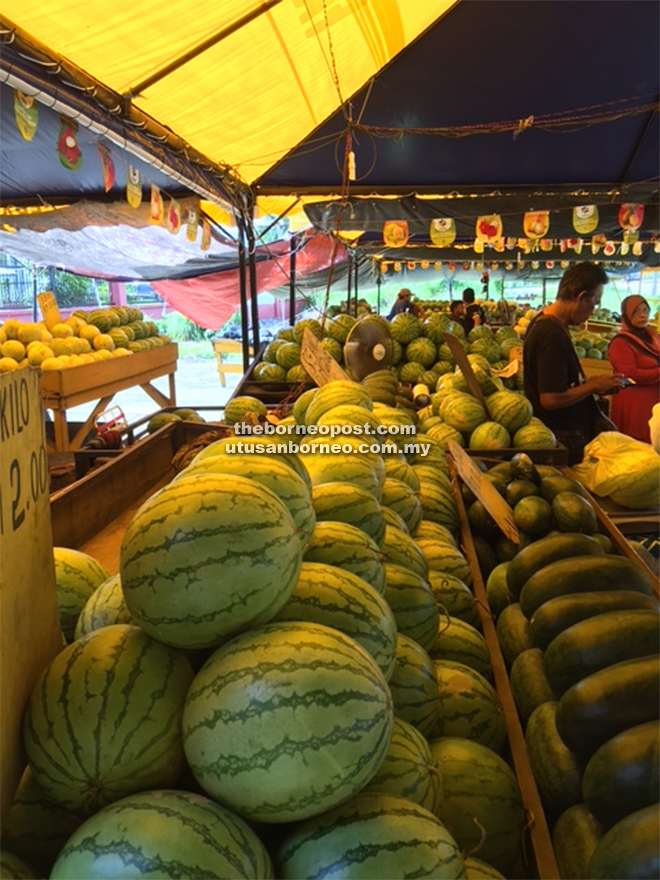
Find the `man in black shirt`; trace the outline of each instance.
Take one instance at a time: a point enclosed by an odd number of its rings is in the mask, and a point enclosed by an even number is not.
[[[463,290],[463,301],[465,308],[463,321],[466,337],[474,327],[483,325],[487,322],[483,308],[479,304],[475,303],[475,293],[473,289],[468,287]]]
[[[523,352],[525,394],[532,403],[535,415],[551,428],[558,438],[569,450],[569,465],[582,461],[584,446],[601,430],[606,422],[594,398],[594,394],[614,394],[623,387],[620,375],[603,375],[586,380],[569,334],[569,326],[584,323],[600,303],[604,285],[609,280],[603,268],[589,262],[583,262],[568,268],[560,281],[556,300],[532,320],[525,334]]]

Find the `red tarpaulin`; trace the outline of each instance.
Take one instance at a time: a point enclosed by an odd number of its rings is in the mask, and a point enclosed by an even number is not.
[[[156,281],[150,284],[172,309],[178,311],[195,323],[207,329],[218,330],[236,312],[240,304],[239,281],[239,269],[231,269],[189,279]],[[304,277],[314,272],[328,269],[332,263],[337,264],[347,259],[345,247],[325,235],[315,234],[306,239],[296,254],[296,277]],[[274,256],[256,264],[257,292],[261,293],[289,283],[290,253],[290,244],[285,244],[285,249],[281,254],[282,242],[269,246]]]

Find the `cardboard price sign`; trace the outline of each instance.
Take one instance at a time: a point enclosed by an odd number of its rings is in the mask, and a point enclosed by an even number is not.
[[[303,330],[303,335],[300,360],[302,365],[319,387],[333,381],[344,381],[349,378],[339,365],[323,347],[311,331],[307,327]]]
[[[47,291],[36,296],[45,322],[49,330],[58,323],[62,323],[62,317],[55,297],[52,291]]]
[[[443,337],[461,371],[472,394],[482,405],[486,410],[486,402],[482,391],[477,381],[464,349],[457,337],[452,334],[447,332],[443,332]]]
[[[495,488],[485,477],[465,451],[455,441],[450,440],[448,446],[459,474],[469,488],[484,506],[495,522],[507,538],[516,544],[520,544],[520,538],[511,507]]]

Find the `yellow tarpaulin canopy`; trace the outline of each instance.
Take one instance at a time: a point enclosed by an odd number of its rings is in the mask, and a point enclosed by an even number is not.
[[[454,5],[455,0],[217,0],[200,3],[177,0],[2,0],[2,17],[119,94],[131,97],[135,106],[171,130],[213,161],[230,164],[249,183],[255,181],[373,77],[380,69]]]

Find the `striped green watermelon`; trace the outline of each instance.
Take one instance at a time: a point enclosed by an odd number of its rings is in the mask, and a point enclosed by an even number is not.
[[[439,614],[434,595],[427,581],[413,572],[399,565],[385,563],[386,578],[385,597],[392,610],[396,619],[398,632],[413,639],[427,651],[431,648],[437,637]]]
[[[472,363],[472,368],[473,374],[484,396],[490,395],[503,387],[497,377],[491,375],[490,370],[490,365],[487,361],[485,366],[481,363]],[[457,390],[470,393],[470,389],[460,367],[457,367],[454,376],[453,387]],[[472,358],[476,357],[474,354],[467,357]]]
[[[235,397],[226,404],[224,412],[224,419],[228,424],[233,425],[243,420],[247,413],[253,413],[262,418],[266,416],[267,408],[263,402],[252,396],[243,395]]]
[[[341,438],[319,437],[305,437],[305,444],[310,450],[300,454],[299,459],[306,468],[306,462],[320,455],[330,457],[340,453],[332,453],[330,448],[333,443],[340,442],[342,447],[347,447],[341,455],[350,455],[368,462],[375,469],[381,487],[385,479],[385,468],[384,459],[380,452],[362,451],[359,447],[366,445],[364,436],[342,435]],[[356,452],[350,452],[351,447]]]
[[[326,412],[334,407],[348,404],[362,407],[371,411],[373,406],[368,390],[359,383],[348,380],[340,380],[328,383],[317,390],[316,394],[309,405],[305,414],[305,423],[309,425],[316,424],[319,418]]]
[[[505,876],[487,863],[471,856],[464,858],[464,862],[466,873],[466,880],[505,880]]]
[[[431,521],[423,519],[420,523],[415,536],[416,543],[422,540],[430,540],[445,544],[449,544],[455,547],[457,546],[455,536],[447,527]]]
[[[277,350],[285,344],[286,344],[286,340],[282,339],[275,339],[269,343],[264,350],[262,356],[262,362],[277,363],[276,358]]]
[[[380,546],[385,534],[385,525],[379,503],[373,495],[365,489],[349,483],[335,481],[315,485],[312,490],[312,500],[318,521],[332,521],[345,522],[359,528]]]
[[[438,346],[444,342],[443,332],[446,331],[449,325],[449,321],[446,315],[441,315],[437,313],[433,313],[423,322],[422,329],[422,334],[433,341]]]
[[[437,638],[429,653],[433,660],[448,660],[466,665],[475,670],[488,681],[492,681],[492,672],[489,649],[484,638],[475,627],[458,618],[450,616],[445,620],[441,614]]]
[[[423,518],[444,526],[453,532],[458,531],[458,514],[455,502],[451,491],[425,479],[420,479],[419,497],[423,512]]]
[[[443,801],[438,815],[448,828],[464,852],[478,852],[479,858],[506,873],[521,856],[524,830],[527,821],[517,780],[508,764],[492,750],[478,743],[459,737],[442,737],[429,743],[443,782]]]
[[[184,760],[180,724],[183,702],[193,677],[189,662],[180,652],[152,639],[136,626],[115,625],[98,630],[75,642],[57,655],[38,680],[29,700],[24,719],[23,738],[28,759],[36,780],[50,798],[68,809],[89,814],[106,804],[133,792],[174,783],[183,768]]]
[[[255,364],[252,373],[252,378],[258,382],[282,382],[286,381],[286,370],[275,363],[262,363]]]
[[[121,586],[121,577],[117,574],[110,577],[97,588],[87,601],[78,618],[75,630],[75,640],[103,627],[118,624],[136,624],[125,602]]]
[[[533,711],[540,705],[557,700],[557,696],[550,685],[545,671],[544,654],[541,649],[534,647],[526,650],[518,655],[511,666],[509,675],[512,693],[524,730]]]
[[[196,676],[186,699],[183,720],[184,747],[190,768],[205,791],[248,819],[272,823],[295,821],[324,812],[357,792],[375,773],[388,748],[393,724],[392,703],[387,683],[373,658],[354,640],[333,629],[316,623],[272,623],[239,635],[218,649]]]
[[[525,732],[525,739],[531,767],[544,807],[550,817],[555,817],[571,807],[583,803],[583,764],[575,754],[567,748],[560,736],[556,726],[557,702],[550,701],[537,705],[529,717]]]
[[[434,663],[426,651],[413,639],[399,633],[397,637],[397,644],[394,668],[389,680],[389,685],[394,706],[394,714],[414,726],[425,736],[429,736],[435,728],[440,708],[437,679]]]
[[[303,562],[297,584],[290,598],[276,616],[273,621],[304,621],[321,624],[336,629],[355,640],[374,658],[385,678],[389,678],[394,664],[397,629],[395,617],[386,600],[368,583],[356,575],[337,567],[321,563]]]
[[[11,805],[3,818],[2,846],[19,857],[29,862],[40,873],[34,875],[48,877],[54,862],[62,848],[75,829],[83,822],[84,817],[65,809],[49,798],[36,781],[29,765],[23,774]]]
[[[318,340],[322,339],[323,331],[321,324],[318,320],[311,318],[296,321],[292,329],[294,341],[300,345],[302,341],[305,329],[309,329]]]
[[[476,398],[466,395],[467,400],[459,399],[449,398],[443,409],[441,417],[444,419],[445,423],[459,431],[463,434],[469,434],[485,421],[487,417],[485,409]]]
[[[384,793],[361,793],[335,809],[293,828],[278,848],[279,877],[283,880],[299,880],[303,878],[323,878],[327,880],[351,880],[359,878],[446,878],[452,880],[465,877],[463,859],[456,843],[443,824],[429,811],[409,800]]]
[[[255,481],[270,490],[285,506],[289,512],[297,529],[302,545],[306,546],[313,531],[316,519],[309,488],[303,479],[285,463],[265,456],[257,457],[227,454],[207,458],[197,464],[191,464],[174,479],[179,480],[201,473],[236,476]]]
[[[381,505],[381,509],[386,525],[394,528],[406,535],[410,534],[407,525],[400,515],[390,508],[384,505]]]
[[[245,455],[252,457],[266,456],[268,461],[279,460],[291,467],[307,484],[311,489],[311,481],[304,465],[300,457],[294,453],[265,449],[269,445],[275,445],[275,441],[263,436],[247,435],[238,437],[227,437],[212,443],[205,447],[196,455],[191,464],[196,466],[204,459],[214,457],[220,454],[231,454],[232,456]],[[243,445],[242,453],[237,445],[240,441]],[[259,446],[263,446],[264,450],[260,452],[258,450]]]
[[[278,347],[275,356],[276,363],[286,371],[295,366],[300,364],[300,359],[301,349],[300,345],[295,342],[285,342],[282,346]]]
[[[403,312],[394,316],[390,323],[390,331],[393,338],[403,345],[407,345],[415,339],[420,337],[422,333],[422,322],[414,315],[410,312]]]
[[[286,381],[290,383],[299,383],[309,381],[309,375],[301,364],[295,364],[286,371]]]
[[[515,448],[534,449],[549,449],[556,448],[557,444],[557,439],[554,433],[547,426],[534,423],[529,423],[516,431],[513,437],[512,444]]]
[[[639,880],[639,878],[650,878],[654,880],[659,875],[660,863],[660,804],[654,803],[628,815],[604,833],[593,851],[585,876],[594,880],[607,880],[614,877],[620,880]]]
[[[500,563],[492,570],[487,579],[486,588],[488,603],[493,616],[497,619],[504,609],[513,601],[509,593],[506,578],[506,572],[509,564],[508,560]]]
[[[473,668],[462,663],[443,659],[434,661],[438,683],[440,710],[435,729],[435,736],[462,737],[481,744],[497,752],[501,752],[505,742],[506,734],[503,711],[497,693],[491,684]]]
[[[67,643],[73,640],[77,620],[88,599],[99,586],[110,577],[110,573],[95,559],[82,551],[61,547],[53,547],[55,576],[60,625]]]
[[[38,876],[33,867],[24,860],[3,848],[0,852],[0,876],[5,880],[37,880]]]
[[[519,603],[513,603],[503,608],[497,620],[496,630],[502,653],[509,668],[520,653],[534,647],[529,621],[524,614]]]
[[[311,401],[315,396],[318,389],[316,388],[311,388],[299,395],[293,404],[291,413],[297,424],[305,425],[305,413]]]
[[[413,361],[421,364],[428,369],[436,362],[437,354],[436,346],[428,337],[422,336],[408,343],[405,350],[405,356],[408,361]]]
[[[465,583],[452,575],[442,572],[430,571],[428,580],[441,612],[446,612],[453,616],[465,621],[476,628],[480,628],[480,618],[474,595]]]
[[[451,490],[451,481],[445,470],[436,464],[431,463],[427,464],[419,463],[415,463],[412,467],[418,479],[418,491],[419,487],[419,481],[424,480],[428,482],[435,483],[442,488]]]
[[[435,571],[453,575],[469,585],[472,579],[469,564],[461,550],[446,541],[441,543],[434,539],[428,539],[416,537],[416,543],[422,551],[428,565],[429,571]]]
[[[469,449],[489,450],[510,448],[512,444],[511,436],[506,428],[500,424],[494,421],[486,421],[481,424],[471,433],[468,444]]]
[[[384,596],[385,582],[384,557],[377,544],[360,529],[347,523],[331,521],[317,522],[310,543],[305,551],[304,561],[329,564],[353,573],[367,582],[380,594]]]
[[[444,422],[441,424],[432,426],[429,430],[428,434],[442,449],[445,453],[448,449],[449,441],[454,441],[464,448],[465,442],[462,433],[455,428]]]
[[[424,554],[418,545],[408,534],[388,525],[386,529],[385,536],[381,549],[385,556],[386,562],[406,568],[423,579],[427,578],[429,568]]]
[[[419,382],[425,370],[425,368],[423,364],[413,361],[409,361],[399,365],[399,377],[401,382],[415,384]]]
[[[587,872],[590,859],[599,841],[603,837],[604,829],[585,804],[579,804],[568,809],[557,819],[552,832],[552,841],[561,877],[579,878],[589,876]]]
[[[387,476],[384,482],[383,487],[382,503],[392,509],[402,517],[411,535],[414,535],[422,517],[422,511],[421,504],[417,495],[407,482]]]
[[[115,802],[87,820],[72,836],[60,854],[50,876],[55,880],[123,878],[134,877],[239,877],[248,880],[268,880],[274,876],[271,860],[263,844],[247,823],[226,808],[204,796],[183,791],[159,790],[139,793]]]
[[[333,482],[351,483],[368,491],[380,502],[382,495],[382,484],[375,469],[369,459],[350,453],[337,453],[327,454],[320,452],[304,456],[304,462],[314,486],[322,483]]]
[[[434,466],[446,471],[448,468],[446,456],[446,448],[427,433],[418,433],[415,438],[420,451],[415,454],[412,460],[413,466],[420,464],[431,464]],[[425,449],[424,454],[421,448],[422,444]]]
[[[364,406],[352,404],[342,404],[333,407],[325,412],[317,419],[316,424],[319,429],[334,426],[344,426],[362,429],[364,425],[369,425],[369,432],[376,437],[381,423],[379,418],[374,412],[367,410]],[[359,433],[355,429],[352,433]],[[319,431],[320,435],[325,432]]]
[[[445,390],[437,392],[433,399],[433,408],[442,419],[445,420],[445,414],[452,408],[461,404],[467,405],[476,400],[470,393],[459,391],[455,386],[455,377],[451,384],[451,388],[447,379]]]
[[[508,390],[503,390],[490,395],[486,400],[488,412],[491,419],[504,427],[512,435],[529,422],[533,414],[532,404],[524,395]]]
[[[443,420],[439,416],[435,416],[431,414],[420,420],[419,425],[419,430],[425,433],[428,433],[429,429],[437,425],[443,424]]]
[[[395,716],[392,736],[387,753],[376,774],[361,792],[380,792],[405,798],[433,812],[439,807],[441,798],[441,781],[426,739],[414,726]]]
[[[254,480],[222,474],[206,474],[203,481],[194,476],[178,480],[158,491],[140,507],[127,527],[122,543],[120,569],[122,588],[128,608],[144,630],[165,643],[187,648],[213,647],[234,633],[270,619],[288,599],[296,583],[302,559],[302,548],[298,531],[285,505],[267,488]]]
[[[325,328],[330,337],[336,340],[343,346],[350,330],[356,321],[354,317],[344,313],[340,313],[332,320],[326,322]]]

